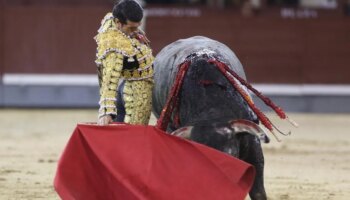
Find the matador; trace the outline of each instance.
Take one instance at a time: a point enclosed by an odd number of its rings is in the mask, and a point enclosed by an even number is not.
[[[97,43],[97,56],[96,61],[98,71],[100,91],[99,110],[99,124],[107,124],[111,121],[107,122],[100,121],[108,115],[114,122],[117,118],[122,112],[123,118],[123,122],[131,124],[140,124],[147,125],[151,114],[152,101],[153,75],[153,64],[154,58],[148,41],[143,32],[139,29],[128,35],[119,28],[115,18],[114,13],[108,13],[101,22],[101,26],[95,39]],[[118,105],[122,104],[125,110],[120,110]]]

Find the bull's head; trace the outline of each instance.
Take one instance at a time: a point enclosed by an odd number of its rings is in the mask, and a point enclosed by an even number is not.
[[[265,132],[256,124],[250,121],[246,120],[231,120],[233,121],[216,123],[190,126],[183,127],[171,133],[171,134],[182,138],[189,139],[227,153],[238,158],[239,154],[239,141],[241,136],[245,134],[250,134],[256,137],[257,141],[259,139],[267,144],[270,141]]]

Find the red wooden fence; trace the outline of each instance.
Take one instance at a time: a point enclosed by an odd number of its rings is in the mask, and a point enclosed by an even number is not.
[[[345,17],[340,10],[330,11],[315,10],[317,16],[301,16],[294,18],[281,18],[281,8],[266,8],[259,16],[243,17],[238,9],[217,10],[199,7],[178,7],[172,14],[161,17],[152,14],[147,19],[146,31],[151,40],[155,54],[164,46],[178,39],[198,35],[206,36],[221,41],[234,50],[247,70],[249,81],[257,83],[317,83],[350,84],[350,17]],[[64,1],[39,4],[38,1],[3,0],[0,9],[0,73],[48,73],[95,74],[94,58],[96,45],[93,39],[101,19],[107,11],[111,9],[111,3],[91,0],[83,4],[79,1]],[[181,15],[181,11],[187,10],[194,15]],[[161,7],[169,10],[173,7]],[[303,11],[292,9],[293,12]]]

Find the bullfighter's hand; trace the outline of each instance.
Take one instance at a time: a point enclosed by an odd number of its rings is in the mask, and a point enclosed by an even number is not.
[[[100,117],[98,121],[98,125],[107,125],[113,122],[112,117],[109,115],[105,115],[101,117]]]

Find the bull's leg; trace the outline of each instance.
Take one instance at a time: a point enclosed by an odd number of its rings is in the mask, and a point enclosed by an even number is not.
[[[259,139],[255,136],[250,134],[239,134],[240,145],[239,152],[239,158],[251,164],[255,167],[256,171],[256,176],[252,187],[249,193],[250,198],[253,200],[266,200],[267,198],[264,186],[264,179],[263,175],[264,169],[264,158],[261,146]]]

